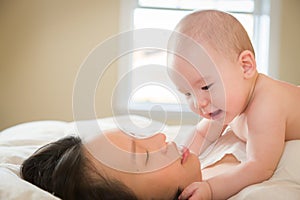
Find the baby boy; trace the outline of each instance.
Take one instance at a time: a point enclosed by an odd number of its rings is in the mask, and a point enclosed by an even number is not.
[[[204,118],[197,126],[193,142],[190,147],[199,154],[209,145],[218,139],[223,131],[229,126],[241,140],[246,141],[247,160],[239,164],[232,170],[204,181],[191,184],[182,193],[179,199],[226,199],[238,192],[246,186],[267,180],[273,175],[284,149],[285,141],[300,139],[300,88],[284,82],[273,79],[263,74],[258,73],[256,66],[255,54],[250,40],[243,26],[230,14],[214,10],[197,11],[182,19],[176,27],[170,41],[174,41],[172,47],[173,53],[169,53],[168,58],[169,73],[170,77],[180,92],[184,94],[191,109]],[[201,46],[203,53],[196,52],[192,44],[193,42]],[[198,150],[194,150],[199,146],[202,146]]]

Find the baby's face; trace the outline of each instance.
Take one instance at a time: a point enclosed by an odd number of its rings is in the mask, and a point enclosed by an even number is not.
[[[190,37],[186,37],[180,34],[174,33],[169,42],[168,66],[169,68],[168,72],[171,79],[174,83],[179,91],[185,95],[191,110],[203,117],[208,119],[217,120],[226,124],[230,123],[234,118],[243,112],[246,104],[249,93],[246,79],[244,75],[244,64],[239,55],[234,56],[229,49],[226,56],[226,51],[219,52],[208,43],[203,42],[203,46],[202,46]]]
[[[222,120],[225,116],[225,103],[224,90],[222,86],[222,82],[217,72],[213,69],[209,71],[209,68],[214,68],[214,66],[207,66],[210,65],[214,65],[211,63],[205,63],[205,68],[201,73],[199,67],[195,67],[184,59],[178,56],[173,55],[168,58],[170,67],[169,74],[170,78],[176,86],[179,91],[185,96],[189,106],[192,111],[200,115],[205,118],[217,120]]]
[[[196,58],[190,60],[189,62],[185,59],[176,55],[168,55],[169,76],[180,92],[185,95],[188,104],[192,111],[205,118],[215,120],[228,124],[240,113],[241,107],[245,106],[241,100],[243,95],[244,97],[243,88],[239,86],[242,80],[241,71],[235,62],[229,60],[215,55],[211,52],[209,57],[206,53],[202,53]],[[210,58],[218,58],[213,60]]]

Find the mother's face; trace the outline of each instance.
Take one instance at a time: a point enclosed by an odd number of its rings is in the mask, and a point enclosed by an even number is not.
[[[175,143],[166,143],[166,139],[165,135],[160,133],[146,139],[137,139],[129,136],[118,130],[105,133],[105,136],[101,135],[86,143],[85,145],[89,151],[93,156],[92,158],[99,171],[103,172],[109,177],[113,177],[122,182],[131,189],[132,189],[139,198],[146,199],[158,198],[163,199],[168,199],[174,196],[178,189],[182,189],[191,183],[202,179],[199,160],[196,155],[186,153],[181,157]],[[109,166],[108,162],[105,161],[109,158],[119,161],[120,166],[124,166],[127,170],[128,171]],[[112,143],[108,145],[117,147],[118,151],[114,149],[109,150],[103,149],[104,143]],[[105,151],[107,158],[102,158],[103,154],[98,158],[96,154],[100,151]],[[145,168],[140,168],[141,161],[145,166]],[[128,170],[132,168],[138,170],[135,172]],[[170,160],[166,159],[166,157],[174,157]],[[177,156],[173,155],[176,148]],[[97,148],[93,148],[93,146],[97,146]]]

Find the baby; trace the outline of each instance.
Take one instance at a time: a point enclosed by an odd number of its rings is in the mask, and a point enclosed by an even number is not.
[[[257,72],[255,56],[251,42],[243,26],[231,15],[220,11],[212,10],[194,12],[187,16],[179,22],[170,41],[174,41],[173,51],[179,53],[179,54],[171,53],[168,56],[168,64],[171,68],[169,72],[170,77],[180,92],[185,95],[191,109],[196,113],[205,118],[197,125],[193,142],[189,148],[200,154],[205,148],[218,139],[223,131],[229,126],[241,140],[246,141],[247,160],[239,164],[230,171],[201,182],[196,182],[185,188],[179,199],[226,199],[235,194],[247,186],[267,180],[273,175],[284,149],[285,141],[300,139],[300,87],[276,80]],[[177,37],[175,33],[183,35],[189,38],[202,47],[207,59],[203,59],[204,56],[197,53],[192,46],[187,46],[191,43]],[[192,61],[178,54],[187,55]]]

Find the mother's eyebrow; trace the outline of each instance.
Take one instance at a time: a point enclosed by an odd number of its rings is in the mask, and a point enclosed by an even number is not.
[[[131,150],[133,154],[132,155],[132,159],[136,164],[136,149],[137,145],[135,140],[134,139],[130,140],[132,141],[131,146]],[[146,166],[149,160],[149,155],[150,157],[149,152],[146,148],[146,153],[145,151],[146,155],[146,159],[145,164]]]
[[[133,153],[132,154],[132,159],[136,164],[136,144],[135,140],[132,139],[131,142],[132,142],[131,145],[131,149]]]

